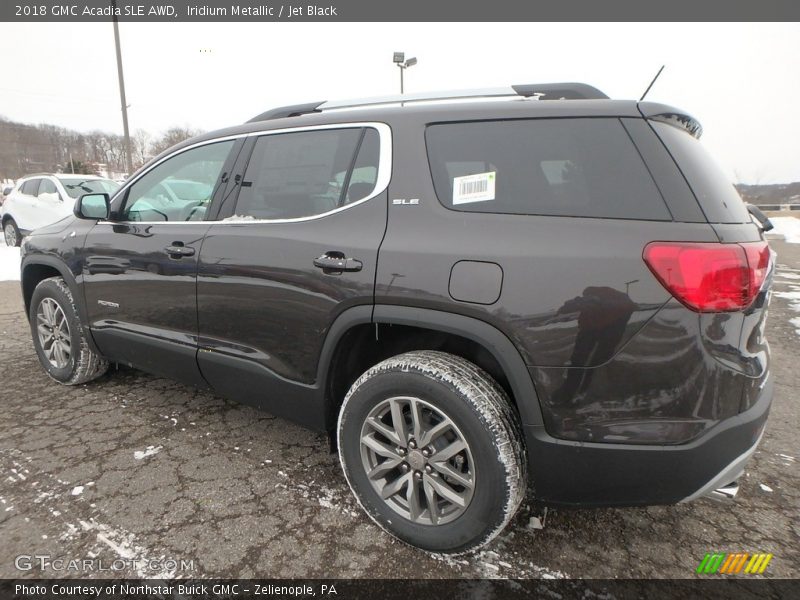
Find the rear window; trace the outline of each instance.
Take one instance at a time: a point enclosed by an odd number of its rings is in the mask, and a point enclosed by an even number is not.
[[[732,183],[719,166],[696,138],[681,129],[665,123],[651,122],[654,128],[676,162],[693,191],[708,221],[712,223],[747,223],[751,220],[747,209]]]
[[[430,125],[426,132],[426,143],[436,193],[441,203],[450,209],[474,212],[658,220],[670,220],[671,216],[642,160],[619,120],[614,118],[575,118],[502,121],[482,121]]]
[[[375,129],[343,128],[267,135],[258,138],[244,176],[235,211],[236,215],[268,220],[300,218],[321,215],[368,197],[376,185],[379,153],[379,135]]]

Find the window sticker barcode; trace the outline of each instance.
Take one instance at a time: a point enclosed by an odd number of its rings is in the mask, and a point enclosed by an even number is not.
[[[495,186],[496,172],[486,172],[477,174],[453,178],[453,205],[484,201],[495,200]]]

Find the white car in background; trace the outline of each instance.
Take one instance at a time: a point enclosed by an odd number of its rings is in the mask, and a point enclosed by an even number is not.
[[[75,200],[83,194],[94,193],[107,193],[110,197],[120,188],[119,184],[111,180],[91,175],[65,174],[39,174],[21,178],[0,209],[4,239],[8,246],[19,246],[23,237],[35,229],[54,223],[72,214]]]

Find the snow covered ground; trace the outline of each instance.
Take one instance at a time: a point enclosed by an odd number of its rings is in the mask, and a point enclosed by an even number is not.
[[[792,216],[787,216],[783,217],[771,217],[770,220],[774,226],[774,229],[767,233],[768,237],[777,237],[785,239],[786,242],[793,243],[800,243],[800,218]]]
[[[2,239],[0,239],[0,281],[18,281],[20,278],[20,249],[17,247],[7,247]]]

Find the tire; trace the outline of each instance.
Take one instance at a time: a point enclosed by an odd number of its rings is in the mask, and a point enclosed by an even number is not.
[[[20,246],[22,240],[22,236],[13,218],[8,218],[3,224],[3,233],[5,242],[7,246]]]
[[[476,549],[488,543],[506,526],[517,510],[527,489],[526,458],[520,427],[511,403],[502,388],[486,373],[465,359],[438,351],[414,351],[385,360],[365,372],[351,387],[340,410],[338,424],[339,457],[347,482],[362,508],[381,528],[406,543],[432,552],[460,553]],[[423,426],[415,432],[414,413]],[[460,442],[465,446],[454,454]]]
[[[87,333],[79,319],[75,302],[69,287],[61,277],[53,277],[41,281],[34,290],[30,303],[29,318],[34,346],[41,365],[51,378],[65,385],[78,385],[95,379],[103,375],[108,369],[108,362],[92,350],[87,339]]]

